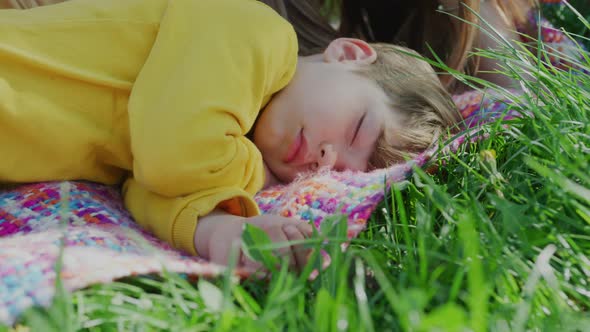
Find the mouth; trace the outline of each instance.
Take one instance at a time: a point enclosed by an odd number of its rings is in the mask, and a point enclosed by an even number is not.
[[[287,154],[283,160],[283,162],[288,163],[298,162],[302,160],[305,156],[307,148],[307,142],[303,134],[303,127],[298,133],[293,142],[289,148]]]

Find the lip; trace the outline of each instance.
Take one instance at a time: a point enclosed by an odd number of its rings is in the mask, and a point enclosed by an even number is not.
[[[307,142],[303,133],[303,127],[298,133],[295,139],[289,148],[286,157],[282,160],[286,163],[300,162],[305,156],[307,149]]]

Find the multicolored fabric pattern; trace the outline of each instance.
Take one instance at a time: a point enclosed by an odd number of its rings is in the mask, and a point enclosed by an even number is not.
[[[121,277],[170,271],[197,277],[217,275],[224,269],[197,257],[190,257],[178,251],[139,228],[124,209],[117,188],[85,182],[55,182],[28,185],[0,191],[0,323],[12,324],[21,312],[34,305],[48,306],[55,292],[55,279],[58,272],[66,289],[71,291],[97,283],[106,283]],[[304,178],[286,186],[276,187],[260,192],[256,199],[263,213],[284,215],[311,222],[318,227],[330,215],[345,215],[348,219],[348,237],[356,237],[365,227],[367,221],[392,184],[406,179],[414,167],[422,167],[436,151],[431,150],[406,163],[369,173],[327,172]],[[450,144],[450,149],[454,150],[470,139],[480,124],[502,117],[507,120],[519,114],[508,107],[506,101],[498,101],[477,91],[454,97],[469,130]],[[56,272],[56,263],[61,253],[63,268]]]
[[[139,228],[132,220],[123,207],[121,198],[116,188],[85,182],[56,182],[27,185],[0,193],[0,322],[10,323],[24,310],[34,305],[49,305],[55,290],[56,264],[63,241],[63,268],[59,273],[67,290],[79,289],[95,283],[105,283],[121,277],[140,274],[160,273],[164,270],[203,276],[216,276],[222,269],[199,258],[187,256]]]

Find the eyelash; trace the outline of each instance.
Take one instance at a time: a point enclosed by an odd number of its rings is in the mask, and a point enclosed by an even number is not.
[[[361,127],[364,121],[366,114],[366,112],[360,119],[355,130],[355,132],[350,144],[351,145],[353,145],[357,137]]]

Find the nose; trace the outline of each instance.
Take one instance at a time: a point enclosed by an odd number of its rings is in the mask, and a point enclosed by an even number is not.
[[[326,143],[322,143],[320,146],[319,153],[317,161],[316,166],[320,168],[324,168],[333,169],[337,161],[338,155],[337,151],[335,149],[332,144]]]

